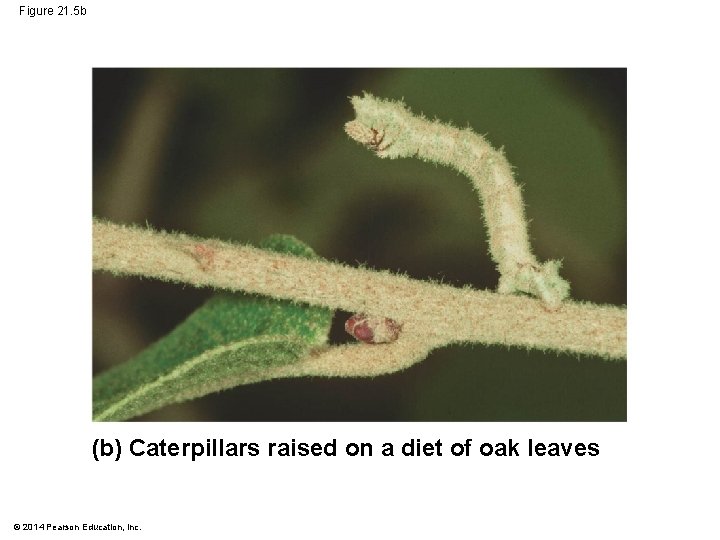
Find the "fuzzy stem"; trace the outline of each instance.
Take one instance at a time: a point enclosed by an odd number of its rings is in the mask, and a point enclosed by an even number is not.
[[[618,359],[626,357],[626,309],[564,301],[557,311],[550,312],[541,301],[521,296],[503,295],[486,291],[463,289],[416,280],[382,271],[354,268],[331,262],[305,259],[224,242],[94,221],[93,226],[93,269],[121,275],[139,275],[196,286],[256,293],[330,308],[390,317],[403,325],[402,337],[392,345],[365,345],[361,347],[401,347],[412,340],[429,348],[457,342],[474,342],[509,345],[583,353]]]
[[[523,292],[539,297],[549,308],[556,309],[569,293],[569,283],[559,276],[560,261],[538,262],[531,250],[520,187],[515,182],[511,166],[501,151],[496,150],[481,136],[468,129],[460,129],[415,115],[402,103],[379,99],[366,93],[363,97],[356,96],[351,99],[357,118],[346,124],[345,129],[350,137],[374,150],[380,158],[416,157],[428,161],[452,167],[469,177],[480,197],[488,231],[490,252],[500,274],[498,292],[505,294]]]

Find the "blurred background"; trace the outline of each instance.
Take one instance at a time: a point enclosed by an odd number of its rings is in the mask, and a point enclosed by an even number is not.
[[[626,304],[626,69],[94,69],[93,74],[93,214],[101,218],[253,244],[273,233],[292,233],[326,259],[406,273],[415,278],[493,289],[499,277],[489,256],[480,205],[468,179],[449,169],[411,160],[382,160],[344,135],[343,124],[355,117],[347,97],[367,91],[381,97],[404,100],[414,112],[477,130],[496,147],[503,147],[523,189],[533,246],[539,260],[563,259],[562,275],[571,282],[573,299],[619,305]],[[494,421],[626,421],[626,362],[607,362],[597,358],[476,345],[444,347],[407,371],[374,379],[289,379],[244,386],[151,413],[140,420],[233,421],[351,420]],[[128,359],[174,328],[213,293],[203,290],[142,279],[93,274],[93,374]],[[335,344],[350,340],[341,328],[349,313],[337,312],[330,337]]]

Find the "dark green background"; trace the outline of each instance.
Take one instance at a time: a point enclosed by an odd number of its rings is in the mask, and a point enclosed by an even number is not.
[[[543,70],[539,69],[264,69],[168,70],[94,69],[93,74],[93,214],[99,217],[255,244],[271,233],[292,233],[328,259],[406,272],[412,277],[494,289],[498,276],[488,255],[480,207],[468,180],[451,170],[412,160],[381,160],[346,136],[341,126],[354,116],[347,97],[365,90],[382,97],[404,99],[414,111],[484,133],[495,147],[503,146],[522,183],[534,249],[540,259],[562,258],[574,299],[621,305],[626,303],[626,69]],[[238,388],[159,411],[144,418],[158,420],[626,420],[626,362],[478,345],[437,350],[425,361],[404,372],[375,379],[302,379],[273,381]],[[93,369],[96,373],[132,356],[177,325],[210,295],[209,291],[133,278],[93,276]],[[346,340],[341,326],[348,314],[338,312],[332,334],[334,343]]]

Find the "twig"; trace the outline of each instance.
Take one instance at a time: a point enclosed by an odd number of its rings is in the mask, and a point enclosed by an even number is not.
[[[358,345],[351,347],[367,355],[391,358],[380,351],[401,351],[412,343],[414,360],[405,360],[404,367],[424,357],[431,348],[457,342],[474,342],[574,352],[618,359],[626,357],[626,310],[618,307],[593,305],[566,301],[555,311],[549,311],[542,302],[528,297],[457,288],[415,280],[385,272],[349,267],[336,263],[299,258],[240,245],[119,225],[95,220],[93,224],[93,269],[120,275],[139,275],[196,286],[256,293],[330,308],[390,317],[404,326],[399,340],[388,345]],[[318,360],[315,370],[307,373],[332,375],[330,368]],[[399,367],[403,361],[389,359],[386,372],[393,370],[390,365],[395,361]]]

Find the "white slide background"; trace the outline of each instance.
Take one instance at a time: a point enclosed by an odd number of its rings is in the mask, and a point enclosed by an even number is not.
[[[468,7],[459,2],[396,4],[391,3],[121,1],[82,1],[88,13],[81,17],[29,17],[19,14],[20,4],[5,1],[0,9],[2,69],[0,193],[2,243],[3,339],[1,482],[0,538],[117,536],[153,538],[719,538],[718,509],[718,299],[718,144],[717,19],[704,2],[686,2],[680,7],[611,1],[595,4],[569,2],[504,2]],[[444,66],[628,66],[628,284],[629,298],[628,423],[394,423],[102,424],[90,422],[91,324],[91,71],[93,67]],[[187,459],[141,457],[95,462],[91,445],[97,437],[183,442],[214,438],[249,442],[338,440],[338,450],[351,441],[402,443],[412,438],[433,442],[521,440],[521,458],[472,457],[276,457]],[[524,449],[527,439],[600,443],[598,458],[528,458]],[[134,532],[79,532],[13,531],[13,524],[133,523],[142,529]],[[660,258],[670,243],[674,258]],[[667,393],[670,382],[684,392]]]

